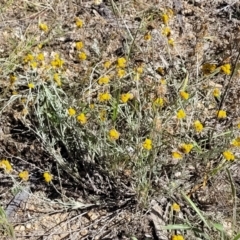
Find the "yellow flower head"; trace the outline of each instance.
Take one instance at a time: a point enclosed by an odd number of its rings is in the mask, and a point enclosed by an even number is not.
[[[58,73],[55,73],[53,76],[53,78],[57,85],[60,86],[62,85],[61,80]]]
[[[221,93],[219,89],[220,88],[215,88],[212,93],[214,97],[219,98]]]
[[[123,57],[119,58],[117,60],[117,66],[120,68],[125,68],[126,66],[126,62],[127,62],[125,58]]]
[[[172,240],[184,240],[184,237],[181,235],[173,235],[171,239]]]
[[[186,114],[184,110],[182,109],[180,109],[177,113],[177,118],[180,119],[184,119],[186,116]]]
[[[182,159],[183,158],[182,154],[176,151],[172,152],[172,157],[175,159]]]
[[[29,89],[33,89],[35,87],[34,83],[29,83],[28,85]]]
[[[48,32],[49,29],[47,25],[48,24],[42,23],[39,24],[39,29],[45,32]]]
[[[68,115],[70,116],[74,116],[76,113],[75,109],[71,108],[69,108],[68,111]]]
[[[223,154],[224,158],[229,161],[230,160],[234,160],[235,158],[234,154],[230,151],[226,150],[228,151],[224,151]]]
[[[120,133],[115,129],[111,129],[109,132],[109,137],[111,140],[115,140],[119,139],[120,135]]]
[[[216,65],[214,64],[208,63],[206,63],[202,65],[202,73],[203,71],[204,75],[208,75],[212,73],[216,70]]]
[[[196,131],[197,132],[201,132],[203,130],[203,126],[201,122],[198,120],[197,119],[194,123],[194,127]]]
[[[171,29],[168,27],[164,27],[162,30],[162,34],[165,36],[169,37],[171,34]]]
[[[129,100],[133,98],[133,94],[131,93],[127,93],[125,94],[121,94],[121,100],[123,103],[127,103],[128,101]]]
[[[28,171],[22,171],[18,174],[19,178],[20,178],[24,181],[28,181],[29,177],[29,175]]]
[[[162,15],[162,20],[165,25],[168,23],[169,19],[169,15],[165,13],[163,14]]]
[[[100,85],[107,84],[109,83],[110,79],[110,77],[106,75],[106,76],[101,77],[98,81],[98,82]]]
[[[36,60],[40,61],[44,61],[44,54],[43,53],[40,53],[36,56]]]
[[[33,69],[37,68],[38,63],[34,61],[30,63],[30,65]]]
[[[56,67],[57,69],[57,67],[61,68],[63,66],[64,62],[59,56],[60,55],[56,54],[54,59],[53,60],[52,62],[51,60],[51,66],[55,68]]]
[[[193,146],[193,144],[182,144],[180,148],[183,153],[187,154],[192,150]]]
[[[78,54],[78,58],[81,60],[83,60],[83,61],[87,59],[87,56],[85,52],[82,52]]]
[[[10,173],[12,171],[12,167],[9,161],[5,159],[4,159],[0,161],[0,168],[5,169],[3,170],[7,173]]]
[[[100,102],[104,102],[110,100],[111,98],[111,94],[107,93],[100,93],[98,96],[98,98]]]
[[[34,60],[34,56],[32,54],[28,54],[23,58],[24,62],[25,63],[26,63],[30,62]]]
[[[163,98],[157,98],[153,103],[154,106],[157,107],[163,107],[164,103],[164,102]]]
[[[44,172],[43,175],[43,177],[46,183],[47,183],[51,182],[53,178],[52,174],[51,174],[48,172]]]
[[[227,115],[226,111],[222,110],[219,110],[217,113],[217,117],[220,119],[226,118],[227,116]]]
[[[240,147],[240,137],[238,137],[232,141],[231,145],[235,146],[236,147]]]
[[[106,120],[107,114],[106,110],[101,110],[99,114],[99,117],[102,122],[104,122]]]
[[[145,138],[145,142],[144,140],[142,147],[143,145],[143,148],[147,150],[151,150],[152,148],[152,140],[147,138],[146,140]]]
[[[181,211],[180,210],[180,207],[177,203],[173,203],[172,205],[172,209],[177,212]]]
[[[75,45],[75,46],[77,50],[81,50],[84,46],[83,42],[79,41],[80,42],[76,42]]]
[[[78,28],[82,28],[83,26],[83,20],[82,20],[77,17],[75,19],[75,23]]]
[[[146,33],[144,36],[144,40],[146,41],[150,41],[152,37],[150,32]]]
[[[142,74],[143,72],[143,68],[144,67],[140,66],[138,67],[137,67],[135,71],[137,72],[135,73]]]
[[[87,121],[87,119],[84,113],[80,113],[77,117],[78,122],[82,124],[83,126]]]
[[[117,74],[119,78],[121,78],[125,76],[126,72],[124,69],[118,69],[118,70]]]
[[[229,64],[225,64],[221,66],[221,71],[227,75],[230,75],[231,73],[231,65]]]
[[[109,61],[105,61],[103,65],[105,69],[109,69],[111,65],[111,62]]]
[[[168,38],[168,43],[170,46],[174,46],[174,40],[175,39],[171,38],[169,40]]]
[[[187,100],[188,100],[189,96],[189,94],[188,93],[184,91],[180,91],[180,95],[182,99]]]
[[[10,84],[12,85],[16,82],[17,78],[14,74],[11,74],[10,77]]]

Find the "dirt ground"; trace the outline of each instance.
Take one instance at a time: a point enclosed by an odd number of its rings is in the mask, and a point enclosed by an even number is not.
[[[158,227],[170,223],[171,213],[170,195],[156,194],[144,210],[138,204],[136,194],[131,188],[129,176],[123,174],[122,178],[114,179],[95,165],[83,166],[83,179],[77,181],[73,176],[68,176],[54,160],[54,156],[66,154],[60,144],[51,154],[34,131],[34,117],[22,117],[22,101],[14,101],[7,79],[13,71],[23,75],[24,71],[19,62],[31,41],[31,36],[36,36],[39,21],[47,23],[54,31],[37,36],[34,45],[46,41],[43,50],[52,54],[59,52],[66,62],[66,74],[70,80],[62,89],[75,97],[86,80],[80,76],[87,76],[88,67],[95,64],[99,56],[99,49],[104,53],[100,56],[104,59],[121,55],[129,30],[134,36],[144,15],[147,20],[146,25],[151,31],[153,38],[157,39],[154,49],[162,50],[163,41],[158,35],[160,24],[156,15],[165,9],[171,8],[174,13],[171,23],[172,34],[177,46],[172,55],[180,75],[181,67],[177,59],[181,59],[193,79],[195,75],[197,63],[209,61],[223,62],[227,59],[235,59],[237,55],[236,49],[240,44],[240,2],[232,0],[220,0],[210,1],[200,0],[132,1],[122,0],[114,1],[106,0],[100,5],[94,5],[93,1],[66,0],[62,1],[14,1],[0,0],[0,138],[0,158],[10,160],[13,167],[12,176],[0,171],[0,204],[7,213],[8,220],[13,227],[17,240],[30,239],[57,239],[160,239],[165,240],[170,239],[172,232]],[[209,217],[213,216],[221,221],[227,233],[231,236],[232,226],[231,220],[233,199],[227,174],[220,175],[212,179],[205,188],[198,187],[201,182],[201,167],[199,172],[191,176],[191,181],[182,180],[185,187],[203,212]],[[239,106],[240,102],[240,80],[231,88],[229,96],[226,100],[226,105],[232,109],[231,118],[237,122],[240,118]],[[155,70],[160,62],[168,61],[170,56],[153,52],[146,57],[144,50],[134,52],[134,60],[144,60]],[[87,53],[92,56],[92,60],[80,66],[73,50],[75,41],[84,39]],[[240,165],[237,161],[230,169],[236,188],[236,202],[240,197]],[[175,195],[175,201],[181,202],[182,213],[178,216],[179,220],[185,216],[195,219],[193,212],[182,200],[180,193]],[[29,182],[16,181],[18,172],[27,168],[30,173]],[[47,184],[42,180],[42,172],[49,168],[55,177],[51,183]],[[84,20],[84,27],[76,31],[75,25],[75,16]],[[23,95],[27,93],[23,82],[16,83],[18,93]],[[159,189],[168,184],[168,179],[160,176],[157,185]],[[11,202],[16,204],[16,195],[21,199],[11,211]],[[139,38],[139,47],[145,48],[143,39]],[[112,8],[113,3],[121,10],[121,14]],[[217,84],[224,86],[224,79],[219,78]],[[12,239],[4,234],[0,232],[1,239]],[[238,206],[236,220],[240,222]],[[206,37],[212,41],[206,42]]]

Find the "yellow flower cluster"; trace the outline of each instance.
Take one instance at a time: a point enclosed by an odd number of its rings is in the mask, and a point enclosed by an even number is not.
[[[147,137],[143,143],[143,145],[142,145],[144,149],[149,150],[153,149],[152,148],[152,140],[148,138]]]
[[[186,114],[184,110],[182,109],[180,109],[177,113],[177,118],[180,119],[184,119],[186,116]]]
[[[120,135],[120,133],[115,129],[111,129],[109,132],[109,138],[114,141],[115,140],[119,139]]]
[[[227,75],[230,75],[231,73],[231,65],[229,64],[225,64],[221,66],[221,71]]]
[[[155,99],[155,101],[153,103],[154,107],[163,107],[164,103],[164,102],[163,98],[159,98]]]
[[[12,167],[9,161],[5,159],[4,159],[0,161],[0,168],[5,169],[3,170],[7,173],[10,173],[12,171]]]
[[[222,110],[220,110],[217,112],[217,116],[219,119],[223,119],[227,117],[227,115],[226,111]]]
[[[182,99],[187,100],[188,100],[189,96],[189,94],[188,93],[184,91],[180,91],[180,95]]]
[[[48,32],[49,30],[48,26],[46,25],[48,24],[42,23],[39,24],[39,29],[45,32]]]
[[[177,203],[173,203],[172,205],[172,209],[177,212],[181,211],[180,210],[180,207]]]
[[[104,76],[100,78],[99,77],[98,83],[101,85],[108,84],[110,80],[110,77],[106,75],[107,76]]]
[[[184,237],[181,235],[173,235],[171,239],[172,240],[184,240]]]
[[[51,174],[48,172],[44,172],[43,175],[43,177],[46,183],[47,183],[51,182],[53,178],[52,174]]]
[[[120,57],[122,58],[118,58],[117,61],[117,66],[120,68],[125,68],[126,66],[127,61],[126,60],[124,57]]]
[[[24,181],[28,181],[29,177],[29,175],[28,171],[22,171],[18,174],[19,178],[20,178]]]
[[[193,144],[182,144],[180,148],[183,153],[187,154],[192,150],[193,146]]]
[[[62,84],[60,77],[58,73],[55,73],[53,76],[54,81],[55,81],[58,86],[61,86]]]
[[[240,147],[240,137],[238,137],[232,141],[231,145],[235,146],[236,147]]]
[[[75,23],[78,28],[82,28],[83,26],[83,20],[79,19],[81,18],[76,17],[75,19]]]
[[[77,117],[78,122],[82,124],[83,126],[87,121],[87,119],[84,113],[80,113]]]
[[[56,54],[54,58],[51,62],[51,66],[55,68],[61,68],[63,66],[64,62],[64,60],[60,58],[59,54]]]
[[[175,159],[182,159],[183,157],[181,153],[177,151],[173,151],[172,153],[172,157]]]
[[[75,115],[76,114],[76,110],[73,108],[69,108],[68,111],[68,115],[71,117]]]
[[[230,151],[226,150],[228,151],[224,151],[223,154],[224,158],[229,161],[232,160],[232,162],[235,158],[234,154]]]
[[[129,100],[133,99],[133,94],[131,93],[127,93],[125,94],[121,94],[121,100],[123,103],[127,103]]]
[[[203,129],[204,128],[202,124],[199,120],[196,120],[194,123],[194,127],[196,132],[201,132]]]
[[[109,101],[111,98],[111,93],[110,95],[107,91],[106,93],[100,93],[98,96],[99,101],[102,102]]]

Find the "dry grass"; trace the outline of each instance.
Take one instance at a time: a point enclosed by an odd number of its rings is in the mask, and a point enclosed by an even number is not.
[[[239,225],[239,162],[240,130],[239,92],[239,27],[240,15],[238,3],[186,1],[175,1],[175,5],[168,1],[164,4],[157,1],[107,1],[98,6],[94,1],[78,2],[46,1],[34,2],[25,0],[20,6],[11,1],[3,1],[0,26],[1,96],[0,154],[2,159],[9,160],[1,162],[1,196],[5,210],[12,193],[30,186],[31,191],[26,210],[22,210],[9,220],[14,226],[17,239],[102,239],[114,238],[119,239],[238,239]],[[5,228],[10,226],[4,216],[1,221],[5,227],[2,235],[13,234]],[[22,175],[20,180],[19,173],[26,169],[30,175]]]

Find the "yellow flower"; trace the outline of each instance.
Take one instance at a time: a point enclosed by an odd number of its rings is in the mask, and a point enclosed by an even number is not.
[[[26,63],[30,62],[34,60],[34,56],[32,54],[28,54],[23,58],[24,62],[25,63]]]
[[[82,28],[83,26],[83,20],[82,20],[77,17],[75,19],[76,26],[79,28]]]
[[[169,37],[171,34],[171,29],[168,27],[164,27],[162,31],[162,34],[165,36]]]
[[[119,139],[120,133],[115,129],[111,129],[109,132],[109,136],[111,140],[115,140]]]
[[[180,95],[182,99],[187,100],[189,98],[189,94],[188,93],[184,91],[180,91]]]
[[[152,148],[152,140],[147,138],[147,140],[146,138],[144,142],[143,143],[143,148],[147,150],[151,150]]]
[[[143,72],[143,68],[144,67],[140,66],[136,68],[136,73],[142,74]]]
[[[42,23],[39,24],[39,29],[45,32],[48,32],[49,29],[47,25],[48,24]]]
[[[117,73],[118,77],[121,78],[125,76],[126,72],[124,69],[119,69]]]
[[[177,212],[181,211],[180,210],[180,207],[177,203],[173,203],[172,205],[172,209]]]
[[[238,123],[237,126],[238,129],[240,129],[240,123]]]
[[[60,86],[62,85],[61,80],[58,73],[55,73],[53,76],[53,78],[57,85]]]
[[[22,171],[18,174],[19,178],[20,178],[24,181],[28,181],[29,177],[29,175],[28,171]]]
[[[3,170],[7,173],[10,173],[12,171],[12,167],[9,161],[5,159],[4,159],[0,161],[0,168],[5,169]]]
[[[169,40],[168,38],[168,43],[170,46],[174,46],[174,40],[175,39],[171,38]]]
[[[78,122],[82,124],[83,126],[87,121],[87,119],[84,113],[80,113],[77,117]]]
[[[76,113],[75,109],[71,108],[69,108],[68,111],[68,115],[70,116],[74,116]]]
[[[83,42],[79,41],[81,42],[77,42],[76,41],[75,46],[77,50],[81,50],[84,46]]]
[[[202,65],[202,73],[203,71],[204,75],[208,75],[212,73],[216,70],[216,65],[214,64],[208,63],[206,63]]]
[[[43,177],[46,183],[48,183],[52,181],[53,176],[48,172],[44,172],[43,175]]]
[[[187,154],[192,150],[193,146],[193,144],[182,144],[180,150],[181,148],[181,151],[185,153],[186,154]]]
[[[186,117],[186,114],[184,110],[182,109],[180,109],[177,113],[177,117],[178,119],[182,119]]]
[[[144,36],[144,40],[146,41],[150,41],[152,37],[150,33],[150,32],[146,33]]]
[[[99,114],[99,117],[102,122],[104,122],[106,119],[107,114],[106,110],[101,110]]]
[[[163,98],[158,98],[154,101],[153,105],[156,107],[163,107],[164,103],[164,102]]]
[[[107,84],[109,83],[110,79],[110,77],[108,76],[105,76],[101,77],[98,81],[98,82],[100,85]]]
[[[89,104],[89,108],[92,109],[96,108],[94,107],[96,106],[92,103],[93,104]]]
[[[164,24],[167,24],[169,20],[169,16],[165,13],[163,14],[162,15],[162,20]]]
[[[184,237],[181,235],[173,235],[171,239],[172,240],[184,240]]]
[[[235,158],[234,154],[230,151],[224,151],[223,154],[224,158],[229,161],[230,160],[234,160]]]
[[[198,120],[197,119],[194,123],[194,127],[197,132],[201,132],[203,130],[203,126],[201,122]]]
[[[236,147],[240,147],[240,137],[238,137],[232,141],[231,145],[235,146]]]
[[[226,118],[227,116],[226,111],[222,110],[219,110],[217,113],[217,117],[220,119]]]
[[[105,61],[103,65],[105,67],[103,68],[109,69],[110,65],[111,67],[111,62],[109,61]]]
[[[29,89],[33,89],[35,87],[34,83],[29,83],[28,85]]]
[[[183,158],[182,154],[176,151],[172,152],[172,157],[175,159],[182,159]]]
[[[216,96],[216,98],[220,97],[221,92],[220,92],[219,88],[215,88],[212,93],[215,98]]]
[[[118,58],[117,61],[117,66],[120,68],[125,68],[126,66],[126,59],[122,57],[120,58]]]
[[[40,61],[44,61],[44,54],[43,53],[39,53],[36,57],[37,60]]]
[[[100,102],[104,102],[110,100],[111,98],[111,94],[107,93],[100,93],[98,97],[98,98]]]
[[[127,101],[133,98],[133,94],[131,93],[127,93],[125,94],[121,94],[121,101],[124,103],[129,102]]]
[[[84,61],[85,60],[87,59],[87,56],[85,52],[82,52],[78,54],[79,59]]]
[[[11,74],[10,77],[10,83],[11,85],[15,83],[17,79],[17,77],[13,74]]]
[[[230,75],[231,73],[231,65],[229,64],[225,64],[221,66],[221,71],[227,75]]]
[[[59,56],[60,55],[56,54],[54,59],[55,60],[51,61],[51,66],[54,67],[59,67],[59,68],[63,66],[64,62]]]
[[[38,63],[34,61],[30,63],[30,65],[33,69],[37,68]]]

